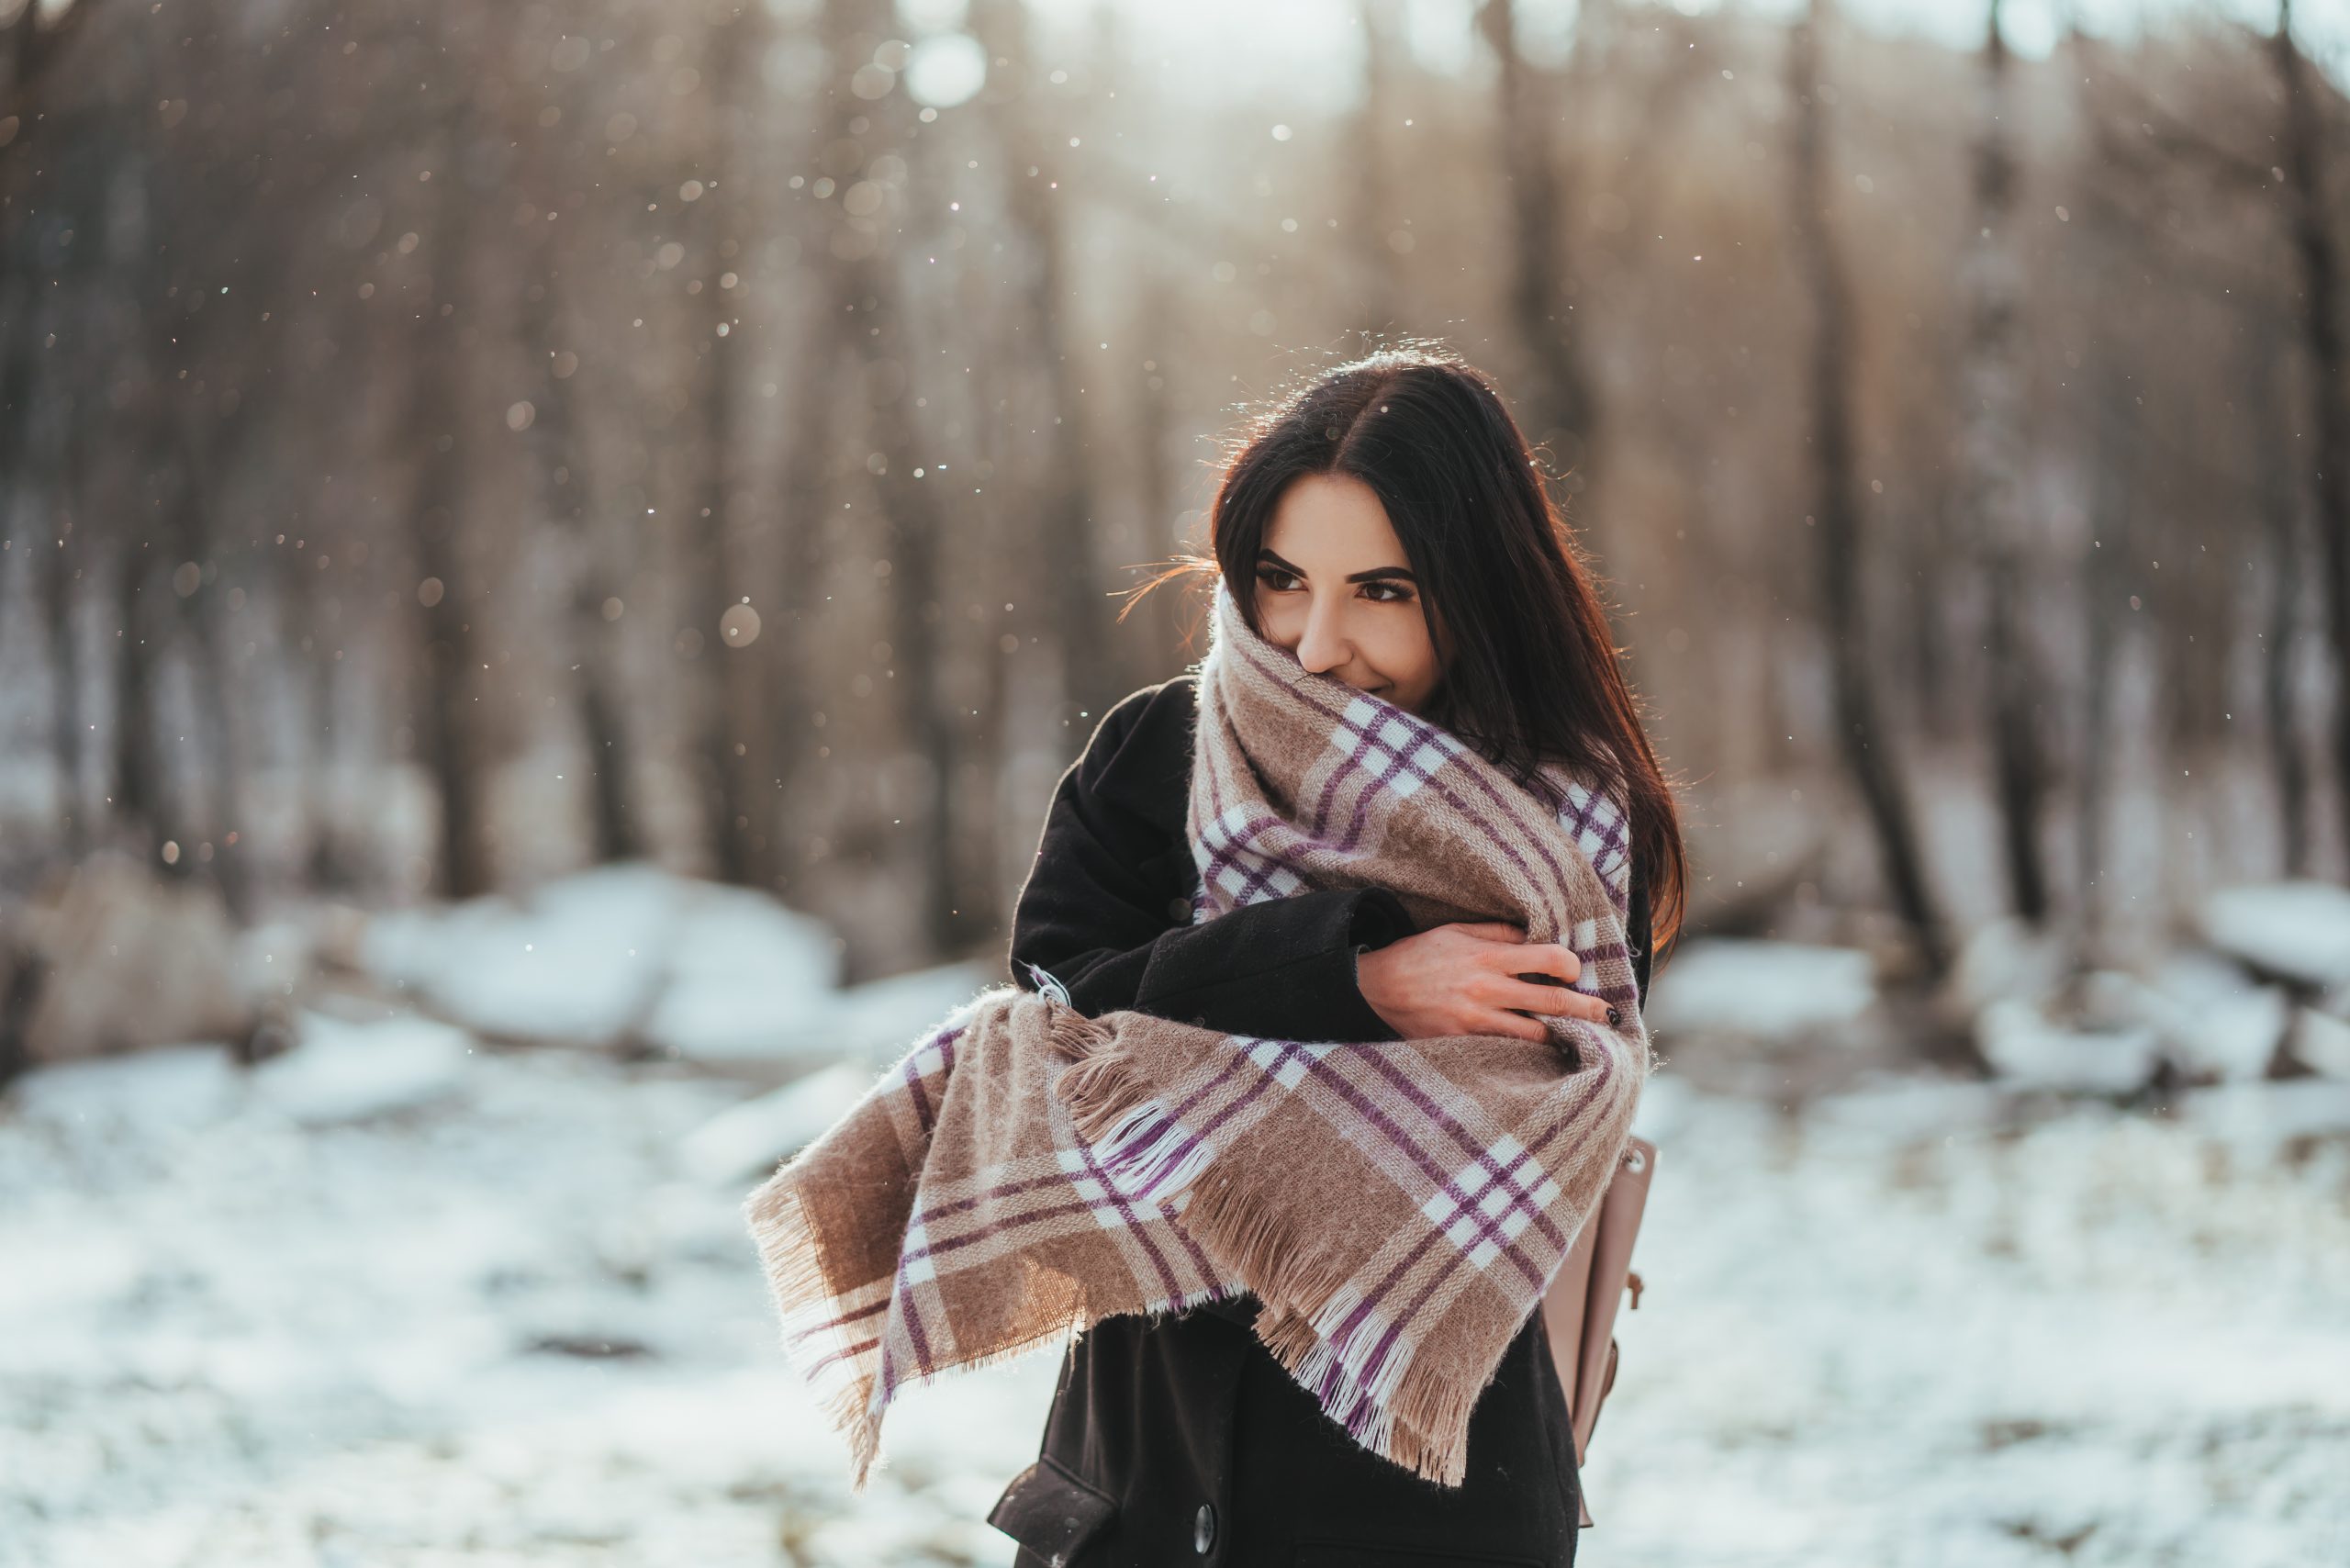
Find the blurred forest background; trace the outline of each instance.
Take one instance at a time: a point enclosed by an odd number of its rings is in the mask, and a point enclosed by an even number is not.
[[[1000,936],[1055,778],[1114,698],[1185,663],[1193,612],[1169,592],[1117,619],[1138,569],[1196,542],[1223,442],[1286,384],[1382,342],[1440,339],[1499,377],[1619,607],[1619,634],[1687,803],[1698,878],[1691,930],[1838,936],[1931,979],[1986,916],[2060,923],[2085,969],[2154,945],[2221,880],[2343,877],[2350,816],[2350,419],[2344,403],[2344,19],[2158,7],[2094,33],[2061,15],[2044,54],[2010,51],[1993,6],[1972,50],[1798,11],[1379,0],[1335,6],[1313,94],[1215,102],[1116,6],[1033,10],[1013,0],[695,0],[669,5],[34,0],[0,28],[0,888],[55,902],[63,870],[122,857],[243,924],[323,900],[366,909],[528,888],[578,867],[636,859],[773,893],[838,929],[856,978],[982,952]]]
[[[1316,371],[1388,345],[1442,344],[1495,377],[1588,554],[1685,814],[1694,897],[1641,1011],[1660,1052],[1636,1127],[1660,1148],[1618,1378],[1586,1465],[1592,1561],[1750,1568],[2350,1562],[2350,427],[2343,334],[2350,223],[2350,6],[2248,0],[0,0],[0,1567],[1009,1563],[988,1508],[1035,1451],[1059,1359],[1047,1352],[901,1401],[867,1492],[783,1355],[739,1208],[744,1193],[856,1102],[944,1012],[1003,977],[1002,935],[1057,778],[1110,701],[1193,657],[1194,607],[1133,585],[1200,536],[1223,458],[1255,414]]]

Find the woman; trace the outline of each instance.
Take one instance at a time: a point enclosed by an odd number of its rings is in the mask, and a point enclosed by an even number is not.
[[[1532,455],[1488,382],[1457,359],[1416,352],[1382,353],[1328,373],[1263,425],[1229,465],[1212,516],[1214,563],[1254,629],[1302,663],[1445,726],[1528,782],[1539,764],[1633,759],[1618,777],[1636,827],[1629,935],[1640,994],[1648,985],[1652,888],[1677,921],[1684,868],[1673,804],[1615,659],[1600,601],[1538,483]],[[1037,1463],[1009,1488],[990,1518],[1021,1542],[1023,1565],[1570,1563],[1576,1545],[1577,1481],[1569,1413],[1538,1313],[1529,1318],[1472,1415],[1466,1485],[1444,1489],[1371,1454],[1330,1420],[1250,1333],[1256,1301],[1245,1296],[1158,1318],[1110,1317],[1079,1338],[1068,1354]],[[1189,677],[1137,691],[1110,711],[1059,785],[1014,917],[1011,969],[1023,987],[1058,986],[1088,1015],[1126,1008],[1254,1036],[1352,1042],[1483,1033],[1545,1038],[1539,1014],[1609,1013],[1601,998],[1560,991],[1580,969],[1576,954],[1500,924],[1452,924],[1416,932],[1401,903],[1382,888],[1303,891],[1192,923],[1197,876],[1184,825],[1195,702]]]

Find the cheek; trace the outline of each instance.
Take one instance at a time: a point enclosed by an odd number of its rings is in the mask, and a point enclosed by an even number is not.
[[[1438,671],[1438,654],[1428,635],[1424,620],[1416,613],[1393,615],[1379,639],[1380,670],[1389,678],[1408,686],[1425,686],[1432,683]]]
[[[1275,645],[1293,651],[1302,638],[1306,614],[1305,608],[1300,601],[1303,596],[1295,593],[1278,595],[1259,591],[1256,598],[1258,618],[1263,638]]]

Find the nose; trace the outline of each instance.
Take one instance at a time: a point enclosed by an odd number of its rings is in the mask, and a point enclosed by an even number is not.
[[[1351,655],[1350,645],[1344,636],[1336,610],[1326,602],[1310,608],[1304,628],[1294,651],[1304,668],[1310,673],[1324,674],[1346,666]]]

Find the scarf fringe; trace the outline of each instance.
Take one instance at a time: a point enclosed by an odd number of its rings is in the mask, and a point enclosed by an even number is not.
[[[1015,1002],[1044,1006],[1047,1011],[1046,1031],[1056,1049],[1073,1061],[1083,1063],[1110,1050],[1116,1043],[1116,1030],[1112,1025],[1086,1015],[1072,1005],[1041,993],[1032,998],[1015,998]]]
[[[868,1401],[876,1382],[865,1369],[865,1356],[834,1352],[824,1365],[811,1365],[809,1354],[796,1349],[791,1319],[803,1306],[822,1310],[831,1298],[831,1282],[824,1269],[822,1245],[789,1163],[752,1193],[744,1207],[779,1316],[784,1352],[815,1397],[822,1415],[850,1449],[851,1490],[862,1492],[879,1447],[880,1420]]]
[[[1375,1316],[1351,1334],[1335,1340],[1321,1325],[1337,1326],[1352,1314],[1358,1300],[1344,1273],[1315,1258],[1294,1228],[1275,1220],[1248,1185],[1211,1174],[1195,1185],[1181,1226],[1221,1262],[1247,1280],[1268,1305],[1256,1323],[1257,1337],[1299,1385],[1318,1397],[1326,1388],[1353,1383],[1357,1394],[1340,1409],[1327,1409],[1364,1448],[1438,1484],[1457,1487],[1465,1480],[1468,1418],[1479,1390],[1463,1390],[1427,1363],[1410,1357],[1410,1348],[1400,1336],[1388,1339],[1379,1365],[1366,1371],[1360,1361],[1367,1341],[1386,1332],[1387,1321]]]
[[[1112,1038],[1087,1042],[1091,1052],[1056,1078],[1054,1091],[1069,1111],[1073,1127],[1104,1176],[1127,1200],[1148,1204],[1169,1215],[1183,1211],[1196,1182],[1212,1163],[1215,1149],[1176,1120],[1126,1053],[1115,1048]]]

